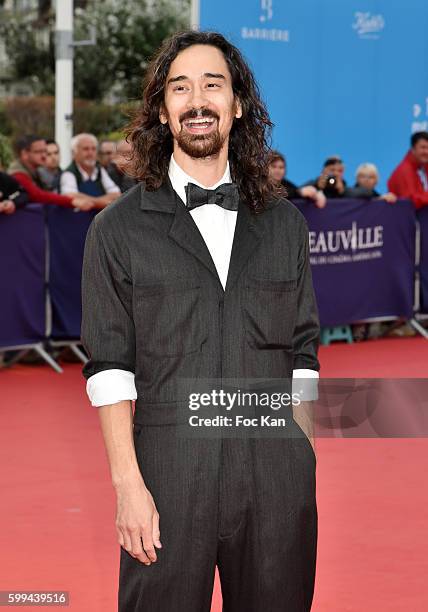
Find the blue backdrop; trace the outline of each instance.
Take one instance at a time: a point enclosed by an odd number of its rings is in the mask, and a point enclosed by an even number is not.
[[[339,153],[345,161],[347,182],[353,184],[355,171],[360,162],[370,161],[378,166],[381,176],[380,187],[384,191],[388,176],[408,149],[410,133],[428,128],[428,0],[420,0],[266,0],[200,0],[200,29],[218,29],[241,49],[254,70],[275,126],[273,144],[288,157],[288,178],[299,184],[317,175],[324,158]]]

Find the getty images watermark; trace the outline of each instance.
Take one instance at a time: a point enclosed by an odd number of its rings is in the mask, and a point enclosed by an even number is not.
[[[428,378],[397,379],[373,378],[321,378],[306,379],[183,379],[179,381],[174,402],[175,409],[174,420],[181,426],[177,429],[180,436],[192,437],[299,437],[303,434],[312,438],[326,437],[343,438],[374,438],[379,437],[412,438],[428,437]]]
[[[316,380],[274,379],[228,379],[180,379],[176,397],[181,399],[177,406],[177,422],[180,426],[179,434],[188,437],[291,437],[301,436],[302,432],[295,420],[296,411],[310,412],[309,400],[316,397]]]
[[[232,392],[221,389],[213,389],[209,392],[193,393],[189,394],[189,409],[194,412],[206,408],[222,408],[227,414],[218,414],[211,416],[190,415],[188,423],[192,427],[287,427],[288,418],[270,414],[249,415],[250,408],[268,408],[275,412],[285,408],[301,406],[302,398],[299,392],[290,393],[284,392],[254,392],[237,390]],[[247,409],[246,413],[241,409]]]

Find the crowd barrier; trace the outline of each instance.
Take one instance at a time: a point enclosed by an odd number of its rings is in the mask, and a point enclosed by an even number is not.
[[[416,228],[414,207],[408,200],[399,200],[393,205],[382,200],[342,199],[330,199],[324,209],[319,209],[307,200],[295,201],[297,206],[305,216],[310,230],[311,265],[321,324],[330,327],[370,319],[386,319],[398,317],[411,318],[414,313],[414,300],[415,244]]]
[[[428,207],[418,210],[417,216],[420,230],[420,255],[419,274],[421,287],[420,296],[420,312],[428,314]]]
[[[73,339],[80,337],[81,314],[81,275],[85,240],[87,231],[95,215],[99,211],[76,212],[72,209],[68,209],[55,206],[48,206],[47,220],[49,241],[50,262],[49,269],[49,291],[52,308],[52,338],[56,340]]]
[[[49,333],[48,298],[46,281],[48,276],[46,268],[47,250],[45,210],[43,206],[33,204],[11,215],[0,214],[0,347],[32,345],[41,342]]]
[[[400,201],[393,205],[380,201],[346,200],[329,200],[325,209],[320,210],[306,200],[295,202],[307,220],[310,232],[311,260],[314,283],[322,326],[341,325],[363,320],[413,317],[416,303],[420,312],[428,312],[428,209],[420,211],[417,216],[411,203],[407,201]],[[94,211],[76,213],[59,207],[33,204],[11,215],[0,215],[0,285],[1,293],[0,348],[24,346],[46,340],[78,340],[80,335],[81,299],[81,271],[84,243],[87,230],[94,216]],[[416,229],[420,227],[420,262],[415,264]],[[421,283],[415,284],[415,274],[418,269]],[[415,286],[420,287],[420,296],[415,296]]]

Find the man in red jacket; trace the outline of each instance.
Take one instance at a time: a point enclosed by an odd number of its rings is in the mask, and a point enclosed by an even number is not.
[[[16,145],[18,158],[9,167],[8,171],[26,191],[29,197],[29,201],[44,204],[52,204],[70,208],[76,208],[84,210],[88,209],[92,207],[92,199],[82,194],[71,196],[61,195],[44,189],[38,173],[38,167],[45,165],[47,148],[46,142],[43,138],[33,135],[29,135],[19,139]]]
[[[415,132],[411,137],[411,148],[397,167],[393,172],[388,181],[388,189],[400,198],[410,199],[413,203],[416,209],[418,209],[428,204],[428,132]]]

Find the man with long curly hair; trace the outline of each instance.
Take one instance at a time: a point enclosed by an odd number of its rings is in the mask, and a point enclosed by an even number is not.
[[[91,403],[97,405],[117,500],[116,526],[120,548],[119,611],[210,612],[215,566],[220,574],[224,612],[304,612],[312,608],[317,542],[317,509],[315,495],[316,454],[308,417],[287,418],[295,404],[285,402],[283,433],[263,435],[260,426],[252,436],[236,430],[232,436],[210,434],[226,415],[201,402],[189,415],[189,389],[195,391],[199,381],[282,381],[317,379],[319,324],[310,271],[307,227],[301,213],[284,197],[281,188],[270,182],[267,159],[271,123],[250,69],[237,49],[218,33],[188,31],[167,39],[150,63],[144,81],[142,102],[128,128],[127,137],[132,146],[130,165],[138,184],[95,217],[88,233],[84,258],[82,341],[90,357],[83,370]]]

